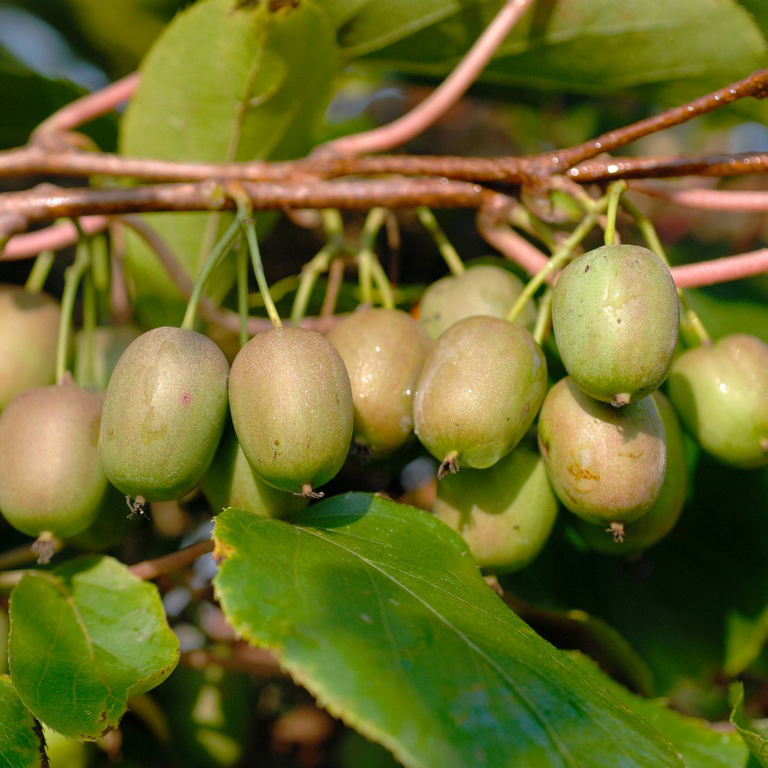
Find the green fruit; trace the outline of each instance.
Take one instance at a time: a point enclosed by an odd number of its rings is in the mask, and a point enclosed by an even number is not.
[[[74,375],[78,382],[87,382],[102,391],[106,390],[111,375],[120,357],[130,344],[141,335],[142,331],[137,326],[131,325],[96,327],[93,332],[93,347],[91,363],[92,381],[89,382],[90,375],[88,361],[88,343],[87,334],[83,331],[79,331],[76,335],[75,344],[76,354]]]
[[[459,320],[472,316],[484,315],[505,318],[523,289],[523,283],[513,274],[504,268],[491,265],[478,265],[470,268],[460,275],[442,278],[427,288],[419,304],[419,321],[432,339],[437,339],[442,333]],[[532,301],[528,301],[516,321],[530,330],[536,321],[536,309]]]
[[[599,400],[620,406],[644,397],[659,387],[668,374],[678,342],[679,302],[671,274],[659,257],[646,248],[632,245],[612,245],[599,248],[574,259],[562,272],[553,290],[552,301],[552,323],[558,349],[568,374],[585,393]]]
[[[664,477],[666,456],[664,427],[653,399],[647,398],[619,409],[593,399],[583,393],[570,377],[558,381],[547,394],[539,414],[538,433],[540,451],[545,462],[550,480],[559,499],[569,510],[588,522],[600,525],[613,525],[618,539],[621,535],[622,525],[634,521],[650,510],[659,495]]]
[[[150,501],[163,501],[181,498],[198,484],[213,458],[226,421],[228,364],[222,352],[212,340],[193,331],[169,327],[162,327],[146,332],[130,344],[119,360],[108,385],[99,443],[102,463],[111,482],[126,495]]]
[[[727,336],[712,344],[684,351],[674,363],[669,379],[669,395],[684,424],[704,449],[722,462],[738,467],[750,468],[768,465],[768,345],[752,335],[736,334]]]
[[[391,455],[406,442],[413,430],[413,394],[418,376],[431,343],[425,332],[407,313],[393,309],[366,309],[347,316],[328,332],[327,338],[339,352],[346,366],[351,383],[354,408],[353,442],[375,458]]]
[[[459,321],[442,335],[428,356],[418,381],[414,404],[415,432],[424,446],[442,462],[440,476],[461,466],[483,469],[491,466],[513,449],[533,422],[546,391],[547,379],[546,361],[541,349],[528,331],[521,326],[494,317],[476,316]]]
[[[316,497],[314,490],[335,476],[343,464],[349,449],[353,426],[353,407],[350,381],[343,360],[332,344],[317,332],[300,328],[275,328],[258,334],[241,349],[233,363],[229,389],[232,418],[239,442],[249,463],[260,478],[278,489]]]
[[[82,390],[67,377],[59,384],[29,389],[10,402],[0,415],[0,511],[11,525],[27,535],[51,534],[65,538],[79,533],[93,522],[108,487],[107,480],[100,464],[97,447],[103,400],[101,395]]]
[[[460,533],[467,543],[474,558],[480,567],[495,573],[518,570],[531,562],[542,549],[554,525],[558,504],[548,480],[543,460],[536,451],[523,442],[488,470],[467,470],[447,477],[438,484],[437,497],[432,509],[436,517]]]
[[[60,319],[59,303],[45,293],[30,293],[20,286],[10,285],[0,285],[0,374],[0,411],[21,392],[36,386],[45,386],[54,382],[58,331]]]
[[[201,490],[215,513],[227,507],[243,509],[258,515],[271,518],[280,518],[304,508],[307,503],[306,498],[276,489],[260,480],[249,464],[239,444],[231,421],[226,428],[215,456],[201,483]]]
[[[688,472],[683,437],[677,416],[670,402],[659,390],[652,394],[664,426],[666,445],[666,466],[664,479],[658,498],[649,511],[637,520],[624,526],[624,542],[618,542],[599,527],[577,520],[577,530],[585,541],[594,549],[606,554],[627,555],[644,550],[660,541],[673,529],[681,514],[687,494]]]

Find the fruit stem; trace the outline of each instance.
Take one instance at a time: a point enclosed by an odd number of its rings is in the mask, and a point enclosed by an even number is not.
[[[711,338],[696,312],[691,308],[683,289],[677,288],[678,297],[683,311],[680,316],[680,324],[681,332],[688,346],[711,345]],[[649,249],[653,251],[669,269],[670,264],[652,221],[633,203],[625,198],[624,207],[633,217]]]
[[[513,226],[523,231],[536,238],[546,246],[550,251],[554,251],[557,247],[557,242],[554,234],[549,226],[521,204],[513,208],[509,214],[509,223]]]
[[[46,250],[39,253],[35,260],[26,282],[25,289],[30,293],[36,294],[41,292],[47,279],[54,262],[55,256],[53,250]]]
[[[298,327],[305,314],[312,291],[320,274],[328,270],[331,258],[338,252],[338,247],[334,242],[329,242],[321,248],[315,256],[302,267],[298,288],[293,303],[290,321],[294,327]]]
[[[56,381],[60,380],[66,371],[73,312],[78,286],[81,278],[90,266],[90,259],[89,250],[85,239],[81,238],[77,246],[75,259],[72,265],[65,270],[64,286],[61,307],[61,317],[58,336],[55,376]]]
[[[391,309],[395,308],[394,296],[390,282],[379,260],[375,256],[371,260],[370,265],[374,282],[381,296],[381,302],[384,308]]]
[[[238,234],[240,223],[236,218],[230,225],[224,234],[216,243],[209,253],[197,278],[193,287],[182,323],[180,327],[186,330],[193,330],[197,313],[197,309],[205,284],[219,261],[230,248]]]
[[[540,299],[536,321],[532,336],[539,346],[542,346],[551,326],[552,287],[549,285]]]
[[[78,384],[83,387],[92,387],[96,386],[94,367],[94,332],[97,322],[97,300],[92,268],[87,271],[83,277],[83,333],[84,341],[82,349],[84,360],[78,360]]]
[[[237,251],[236,258],[236,274],[238,305],[238,311],[240,323],[239,334],[239,345],[241,349],[249,340],[248,321],[249,314],[248,297],[248,255],[244,247],[240,247]]]
[[[623,194],[627,188],[627,183],[622,180],[610,184],[606,195],[607,200],[606,223],[604,233],[604,240],[606,245],[612,245],[616,243],[616,220],[618,212],[618,208]]]
[[[594,226],[602,207],[606,204],[604,197],[601,205],[595,206],[594,210],[588,212],[559,249],[555,251],[545,266],[534,276],[527,283],[510,310],[507,316],[507,321],[514,322],[528,300],[532,298],[539,287],[546,281],[548,277],[561,268],[571,259],[573,250],[586,236]]]
[[[373,290],[372,286],[374,270],[374,263],[377,259],[374,251],[376,236],[384,223],[386,214],[386,209],[379,207],[370,210],[365,221],[360,238],[360,245],[356,260],[358,265],[361,300],[362,304],[373,305]]]
[[[457,276],[462,274],[467,270],[456,250],[450,242],[440,226],[431,210],[426,206],[420,206],[415,210],[420,221],[437,246],[452,275]]]
[[[282,322],[272,299],[264,271],[256,233],[255,223],[251,213],[250,201],[238,198],[236,202],[238,209],[237,220],[245,231],[253,268],[261,295],[268,315],[273,327],[278,328],[282,327]]]

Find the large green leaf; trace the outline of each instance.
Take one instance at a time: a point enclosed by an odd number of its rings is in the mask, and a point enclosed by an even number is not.
[[[368,494],[351,494],[330,499],[296,516],[296,526],[229,508],[217,517],[214,534],[221,565],[214,584],[224,611],[235,628],[250,642],[273,649],[291,674],[317,696],[321,703],[365,735],[386,745],[406,766],[506,766],[546,768],[608,766],[683,766],[675,751],[646,723],[621,705],[570,660],[535,634],[486,586],[461,537],[427,513]]]
[[[310,0],[271,11],[269,3],[237,4],[235,0],[203,0],[178,16],[164,32],[143,63],[141,84],[130,104],[121,129],[121,152],[130,155],[182,161],[241,161],[257,159],[284,159],[303,154],[309,149],[332,92],[337,65],[334,35],[325,14]],[[154,255],[137,237],[129,237],[128,265],[137,298],[137,311],[142,322],[156,326],[180,320],[184,310],[179,294]],[[146,217],[191,275],[195,274],[222,228],[228,224],[227,215],[191,214],[157,214]],[[234,267],[229,262],[214,279],[212,293],[219,299],[231,285]]]
[[[130,698],[153,688],[168,676],[178,661],[178,641],[168,626],[156,587],[135,577],[119,561],[103,556],[86,556],[71,560],[52,570],[27,572],[11,594],[10,605],[9,665],[11,677],[22,701],[39,720],[65,735],[83,739],[92,739],[117,726]]]
[[[0,765],[16,768],[41,768],[48,763],[43,761],[45,754],[42,730],[40,725],[22,703],[9,677],[0,674]]]
[[[572,654],[572,658],[626,706],[655,727],[679,752],[688,768],[742,768],[747,763],[749,752],[738,735],[730,731],[716,730],[706,721],[686,716],[671,709],[661,699],[646,699],[633,694],[606,675],[588,658],[579,654]]]
[[[699,84],[723,85],[765,64],[766,41],[753,17],[734,0],[645,0],[560,0],[536,3],[501,47],[480,79],[510,84],[586,93],[607,92],[634,86],[694,80]],[[417,3],[402,0],[386,3],[351,1],[330,4],[340,24],[340,41],[347,55],[368,54],[368,59],[402,72],[441,76],[451,69],[479,34],[501,4],[496,2],[446,0]]]
[[[764,768],[768,768],[768,722],[764,721],[760,723],[750,722],[744,711],[744,691],[742,683],[734,683],[731,689],[732,706],[731,721],[734,726],[745,742],[758,764]]]

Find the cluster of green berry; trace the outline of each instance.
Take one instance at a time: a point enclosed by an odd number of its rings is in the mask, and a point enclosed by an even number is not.
[[[745,468],[768,464],[768,346],[752,336],[734,336],[678,354],[679,299],[668,269],[654,253],[638,246],[616,245],[601,247],[573,260],[562,272],[552,292],[552,319],[557,351],[569,376],[550,386],[545,355],[531,332],[538,312],[530,299],[512,323],[506,318],[524,288],[509,270],[482,265],[436,282],[423,294],[417,319],[397,309],[361,309],[340,320],[325,337],[313,330],[277,327],[257,335],[241,348],[231,365],[211,338],[184,328],[162,327],[121,339],[119,357],[104,394],[77,386],[68,374],[53,384],[59,309],[53,299],[9,286],[0,290],[0,320],[5,345],[0,383],[0,511],[14,527],[35,537],[43,560],[53,538],[82,535],[121,493],[136,513],[145,502],[180,499],[199,485],[214,509],[235,505],[268,516],[284,515],[323,494],[316,490],[339,473],[350,449],[374,459],[391,456],[415,435],[440,464],[434,514],[464,535],[479,566],[494,572],[521,568],[539,553],[553,526],[559,501],[576,516],[585,541],[604,551],[627,553],[652,545],[672,529],[685,501],[687,481],[683,439],[675,410],[704,448],[722,460]],[[657,389],[667,379],[673,406]],[[538,415],[538,452],[531,435]]]

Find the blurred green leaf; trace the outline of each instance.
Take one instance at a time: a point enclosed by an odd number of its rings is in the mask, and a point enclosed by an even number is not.
[[[734,726],[745,742],[758,764],[764,768],[768,768],[768,720],[760,723],[750,722],[744,713],[744,688],[742,683],[738,682],[733,684],[729,690],[732,708],[731,721]]]
[[[142,82],[130,104],[121,128],[121,152],[130,155],[182,161],[216,162],[263,159],[280,160],[304,154],[310,147],[332,93],[337,64],[333,33],[324,13],[310,0],[272,12],[268,2],[238,6],[234,0],[204,0],[190,7],[170,24],[142,64]],[[140,320],[145,324],[160,325],[180,322],[185,302],[149,248],[135,236],[129,237],[127,264],[134,288]],[[190,274],[194,276],[218,235],[230,221],[230,214],[171,213],[147,216],[147,222],[155,229]],[[233,262],[229,259],[215,275],[209,292],[220,301],[233,282]]]
[[[603,93],[644,85],[694,80],[700,88],[706,83],[716,86],[747,75],[766,61],[766,40],[754,18],[734,0],[677,0],[672,4],[664,0],[561,0],[536,3],[512,32],[481,76],[481,80],[544,89],[584,93]],[[472,44],[500,6],[499,2],[454,2],[447,0],[424,3],[397,2],[379,3],[354,1],[330,4],[340,25],[339,38],[345,54],[355,56],[368,54],[367,60],[403,73],[444,76]]]
[[[296,526],[229,508],[216,517],[214,536],[221,564],[214,584],[222,607],[236,630],[252,643],[275,650],[285,668],[326,707],[368,737],[384,744],[407,766],[550,766],[683,766],[676,753],[650,726],[620,705],[567,658],[531,631],[485,584],[462,539],[428,513],[367,494],[349,494],[327,500],[295,516]]]
[[[0,725],[0,763],[11,768],[43,768],[42,756],[44,756],[44,741],[41,727],[20,700],[9,677],[0,674]]]
[[[28,571],[14,589],[10,599],[9,663],[11,678],[22,701],[40,721],[66,735],[83,739],[94,739],[118,724],[127,707],[127,700],[156,686],[170,674],[178,660],[178,641],[168,626],[156,587],[133,576],[126,567],[110,557],[86,556],[73,559],[50,571]]]

